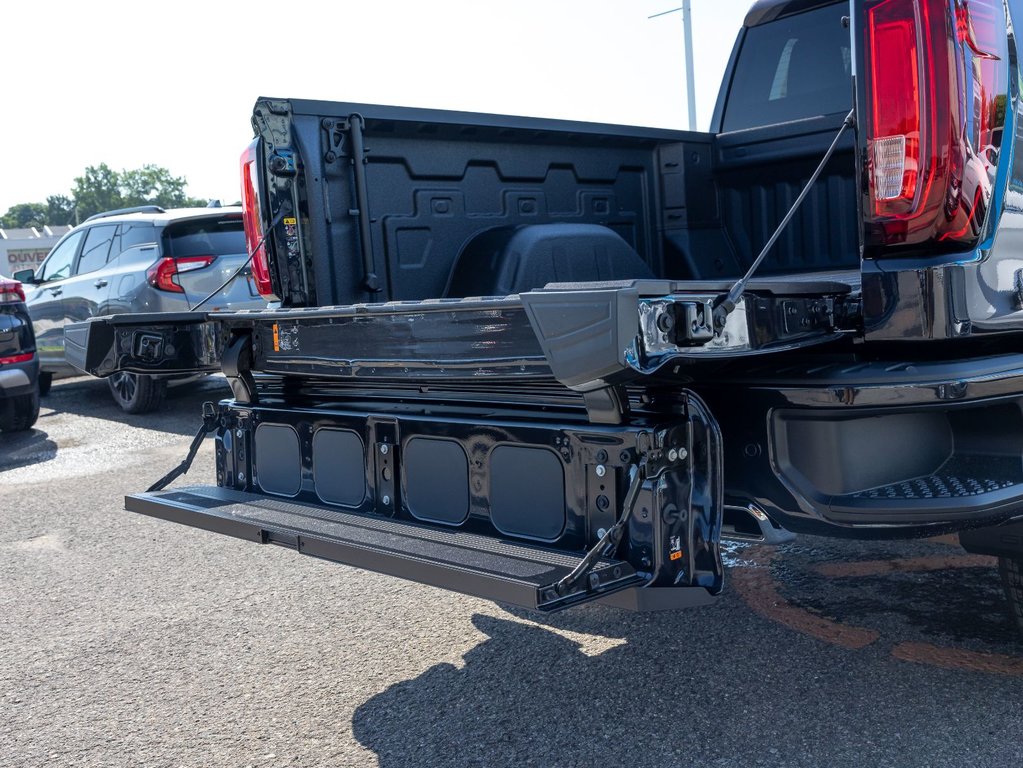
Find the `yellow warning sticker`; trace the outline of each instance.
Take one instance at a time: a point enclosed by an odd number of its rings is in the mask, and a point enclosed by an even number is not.
[[[274,352],[280,352],[279,339],[279,327],[278,323],[273,323],[272,327],[273,337],[273,348]]]
[[[283,217],[283,223],[287,226],[293,226],[297,224],[297,219],[293,217]]]

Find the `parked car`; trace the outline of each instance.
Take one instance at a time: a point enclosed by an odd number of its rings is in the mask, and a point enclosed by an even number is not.
[[[26,284],[27,303],[38,340],[41,394],[46,394],[54,377],[80,375],[65,359],[64,325],[107,314],[134,312],[150,313],[188,310],[224,283],[247,259],[241,207],[165,210],[155,205],[98,213],[70,231],[53,249],[37,270],[17,272],[15,277]],[[147,376],[123,371],[109,378],[109,388],[117,404],[128,413],[142,413],[156,409],[162,402],[168,382],[184,381],[180,376]],[[251,280],[247,270],[202,306],[206,311],[266,307]]]
[[[0,432],[9,432],[29,430],[37,420],[39,409],[39,391],[38,387],[39,365],[33,328],[26,304],[24,291],[20,283],[0,275]]]

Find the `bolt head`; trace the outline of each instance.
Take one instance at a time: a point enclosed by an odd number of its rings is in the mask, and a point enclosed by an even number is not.
[[[237,478],[239,482],[245,482],[246,478],[245,474],[242,472],[237,473]]]
[[[389,450],[389,448],[387,444],[382,444],[380,447],[380,452],[384,455],[388,454]]]
[[[384,495],[381,500],[383,505],[385,506],[389,506],[391,501],[389,496],[388,495]]]
[[[596,466],[595,470],[597,477],[604,477],[606,474],[606,467],[602,464]]]
[[[677,460],[679,456],[678,450],[672,447],[668,452],[668,459],[673,462]]]
[[[243,432],[240,428],[235,431],[235,437],[241,439],[243,436]]]
[[[597,535],[598,539],[602,538],[606,535],[607,531],[605,528],[600,528],[597,531]]]

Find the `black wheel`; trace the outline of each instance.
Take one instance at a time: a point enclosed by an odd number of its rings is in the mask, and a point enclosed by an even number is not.
[[[38,419],[40,404],[38,393],[34,392],[24,395],[16,396],[0,401],[0,432],[13,432],[29,430]]]
[[[114,399],[125,412],[135,414],[146,413],[157,409],[162,404],[166,391],[166,380],[138,374],[123,372],[118,372],[108,378],[108,384]]]
[[[1014,619],[1018,631],[1023,636],[1023,559],[1014,559],[1006,557],[999,557],[999,568],[1006,596],[1009,603],[1010,612]]]
[[[45,372],[40,372],[38,377],[39,395],[43,396],[47,395],[51,389],[54,374]]]

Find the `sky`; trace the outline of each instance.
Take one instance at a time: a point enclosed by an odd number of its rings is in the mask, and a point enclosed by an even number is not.
[[[190,196],[238,200],[238,157],[252,135],[248,119],[257,96],[292,97],[449,109],[676,128],[688,128],[681,14],[646,18],[681,5],[681,0],[379,0],[275,3],[227,0],[165,2],[100,0],[91,3],[39,0],[5,4],[0,13],[0,69],[5,83],[0,138],[5,157],[0,176],[0,214],[19,202],[42,202],[50,194],[67,194],[86,166],[105,163],[117,170],[156,163],[187,179]],[[725,65],[750,0],[692,0],[698,129],[706,131]]]

